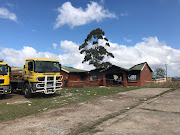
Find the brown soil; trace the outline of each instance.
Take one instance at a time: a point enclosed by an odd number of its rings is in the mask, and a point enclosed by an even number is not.
[[[113,95],[106,96],[98,98],[94,100],[89,101],[71,105],[62,108],[49,111],[15,120],[0,123],[0,135],[61,135],[72,134],[76,131],[86,126],[91,125],[99,120],[108,116],[112,114],[120,112],[123,110],[128,110],[128,111],[112,119],[110,119],[97,126],[97,128],[103,131],[95,134],[109,134],[107,135],[114,133],[110,131],[117,131],[117,134],[121,134],[120,129],[122,129],[121,125],[118,121],[122,122],[124,121],[127,122],[123,125],[126,129],[130,129],[129,125],[130,126],[139,131],[142,129],[147,128],[143,123],[140,127],[136,126],[137,122],[144,121],[148,124],[148,121],[144,120],[146,116],[145,114],[142,117],[136,114],[145,113],[148,111],[146,110],[140,110],[139,112],[138,106],[133,109],[130,108],[142,102],[143,100],[147,102],[149,98],[160,94],[169,89],[163,88],[154,89],[150,88],[137,89],[139,90],[120,93]],[[136,113],[135,119],[132,115],[132,110]],[[92,132],[80,133],[83,134],[93,134]],[[147,117],[151,118],[155,114],[151,113],[153,114],[147,116]],[[156,120],[156,118],[160,118],[160,114],[153,119]],[[156,127],[152,133],[152,134],[156,132]],[[142,135],[144,132],[150,130],[143,130]],[[141,132],[136,132],[137,134],[141,134]],[[163,122],[164,119],[159,121],[159,122]],[[122,134],[127,132],[123,131]],[[167,117],[164,114],[163,117]],[[120,120],[123,118],[123,121]],[[114,126],[114,122],[116,123]],[[138,110],[134,109],[137,108]],[[174,117],[176,116],[171,116]]]

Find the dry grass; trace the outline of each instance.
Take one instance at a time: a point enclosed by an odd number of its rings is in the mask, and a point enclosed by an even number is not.
[[[145,86],[145,87],[156,88],[169,88],[176,89],[180,89],[180,81],[172,81],[174,82],[170,82],[158,83],[152,83]]]

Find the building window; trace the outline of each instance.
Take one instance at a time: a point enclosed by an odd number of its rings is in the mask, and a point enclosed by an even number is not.
[[[137,81],[137,75],[131,75],[129,76],[128,77],[128,81]]]
[[[91,75],[90,77],[90,81],[98,81],[98,75]]]
[[[86,81],[86,76],[81,75],[80,78],[81,81]]]

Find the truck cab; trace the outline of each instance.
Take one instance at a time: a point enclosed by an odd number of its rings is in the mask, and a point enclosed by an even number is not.
[[[11,93],[10,84],[10,80],[9,76],[10,76],[11,69],[8,65],[7,63],[0,63],[0,95],[1,97],[5,97],[7,95],[5,94]]]
[[[54,94],[57,92],[55,91],[61,90],[62,84],[62,75],[60,75],[61,65],[57,60],[51,59],[34,58],[30,59],[27,59],[25,62],[24,68],[12,68],[11,85],[14,88],[12,89],[20,90],[23,92],[25,97],[28,98],[32,96],[32,94],[39,93],[50,94]]]

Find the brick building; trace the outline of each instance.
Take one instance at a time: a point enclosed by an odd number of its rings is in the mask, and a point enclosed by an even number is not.
[[[88,75],[87,82],[86,84],[90,85],[101,86],[111,86],[116,85],[116,80],[118,81],[117,85],[122,85],[126,87],[127,85],[127,81],[126,76],[128,71],[126,69],[113,65],[112,66],[106,69],[97,69],[89,71]],[[116,75],[116,79],[115,81],[115,77]]]
[[[62,79],[63,84],[63,88],[65,85],[65,81],[64,81],[67,77],[68,81],[68,87],[82,87],[82,85],[86,83],[87,73],[87,71],[73,68],[72,67],[62,66],[61,73],[62,76],[63,74],[63,81]]]
[[[144,86],[144,85],[152,82],[152,70],[148,64],[146,63],[148,62],[143,62],[145,63],[142,63],[135,65],[129,69],[122,68],[117,66],[113,65],[107,69],[97,69],[89,71],[89,72],[86,84],[90,85],[103,86],[120,86],[120,85],[125,87],[128,86]]]
[[[122,68],[118,66],[113,65],[110,67],[106,69],[102,69],[102,68],[88,71],[76,69],[71,67],[62,66],[62,70],[61,73],[63,76],[63,87],[64,85],[64,80],[67,76],[68,78],[68,87],[80,87],[84,85],[99,86],[125,86],[123,87],[130,86],[142,86],[148,83],[151,83],[152,81],[152,70],[148,64],[146,63],[148,62],[143,62],[145,63],[142,63],[135,65],[129,69]]]
[[[152,72],[153,72],[151,68],[150,67],[147,62],[143,62],[145,63],[142,63],[135,65],[128,70],[127,80],[128,84],[128,86],[144,86],[144,85],[152,82]]]

